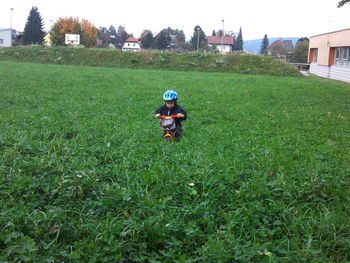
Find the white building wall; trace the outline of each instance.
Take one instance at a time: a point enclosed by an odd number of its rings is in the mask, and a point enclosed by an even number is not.
[[[217,45],[217,49],[219,52],[226,53],[231,52],[232,50],[230,45],[224,45],[220,46],[222,45]]]
[[[318,65],[320,64],[315,63],[311,63],[310,66],[310,73],[319,76],[329,78],[330,71],[328,66]]]
[[[1,30],[0,31],[0,47],[8,47],[12,46],[11,35],[11,29],[3,29]]]
[[[336,66],[334,65],[330,67],[330,78],[333,79],[342,81],[350,83],[350,67]]]
[[[125,42],[123,45],[122,50],[125,51],[137,51],[141,50],[141,47],[139,43],[131,42]]]
[[[330,67],[321,65],[319,65],[316,63],[312,63],[310,66],[310,73],[318,76],[346,82],[350,83],[350,67],[347,67],[334,65]]]
[[[228,45],[223,45],[222,52],[223,53],[227,53],[232,52],[232,46]],[[221,54],[221,45],[217,45],[209,44],[210,47],[215,46],[217,51],[219,51]]]

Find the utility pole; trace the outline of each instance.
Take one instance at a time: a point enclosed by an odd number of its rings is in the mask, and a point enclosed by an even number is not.
[[[10,8],[10,28],[12,31],[12,13],[14,9],[15,8]]]
[[[224,19],[222,19],[223,27],[222,31],[221,44],[221,52],[223,55],[223,45],[224,31]]]
[[[12,15],[14,8],[10,8],[10,44],[11,48],[13,45],[12,41],[13,43],[12,34]]]

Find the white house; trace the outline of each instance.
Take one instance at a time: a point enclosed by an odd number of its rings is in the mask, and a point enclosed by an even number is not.
[[[222,54],[228,53],[232,52],[232,48],[234,44],[234,38],[231,36],[223,36],[225,37],[217,36],[207,36],[208,44],[210,47],[214,47],[215,46],[218,51]]]
[[[10,29],[0,29],[0,47],[11,47],[12,45],[12,39],[11,34],[12,30]]]
[[[123,45],[122,50],[125,51],[131,51],[136,52],[141,50],[141,45],[139,41],[135,38],[133,37],[129,37],[125,42]]]
[[[310,37],[309,46],[309,53],[310,73],[323,77],[339,80],[347,82],[350,82],[350,28],[332,32],[331,32]]]

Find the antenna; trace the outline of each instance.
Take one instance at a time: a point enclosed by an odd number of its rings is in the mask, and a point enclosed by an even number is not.
[[[327,42],[327,47],[330,47],[331,45],[330,40],[329,42],[330,34],[330,30],[332,19],[332,18],[330,15],[328,18],[328,27]]]

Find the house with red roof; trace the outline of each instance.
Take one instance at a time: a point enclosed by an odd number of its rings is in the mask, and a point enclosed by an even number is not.
[[[141,44],[137,39],[133,37],[129,37],[125,42],[122,47],[122,50],[125,51],[129,51],[136,52],[141,50]]]
[[[234,43],[234,37],[230,36],[223,36],[225,37],[217,36],[208,36],[207,39],[209,47],[214,47],[222,54],[228,53],[232,52]]]
[[[267,47],[268,55],[279,58],[283,60],[287,61],[288,57],[288,56],[292,54],[294,48],[293,45],[292,40],[286,40],[281,39],[274,41],[272,44]]]

